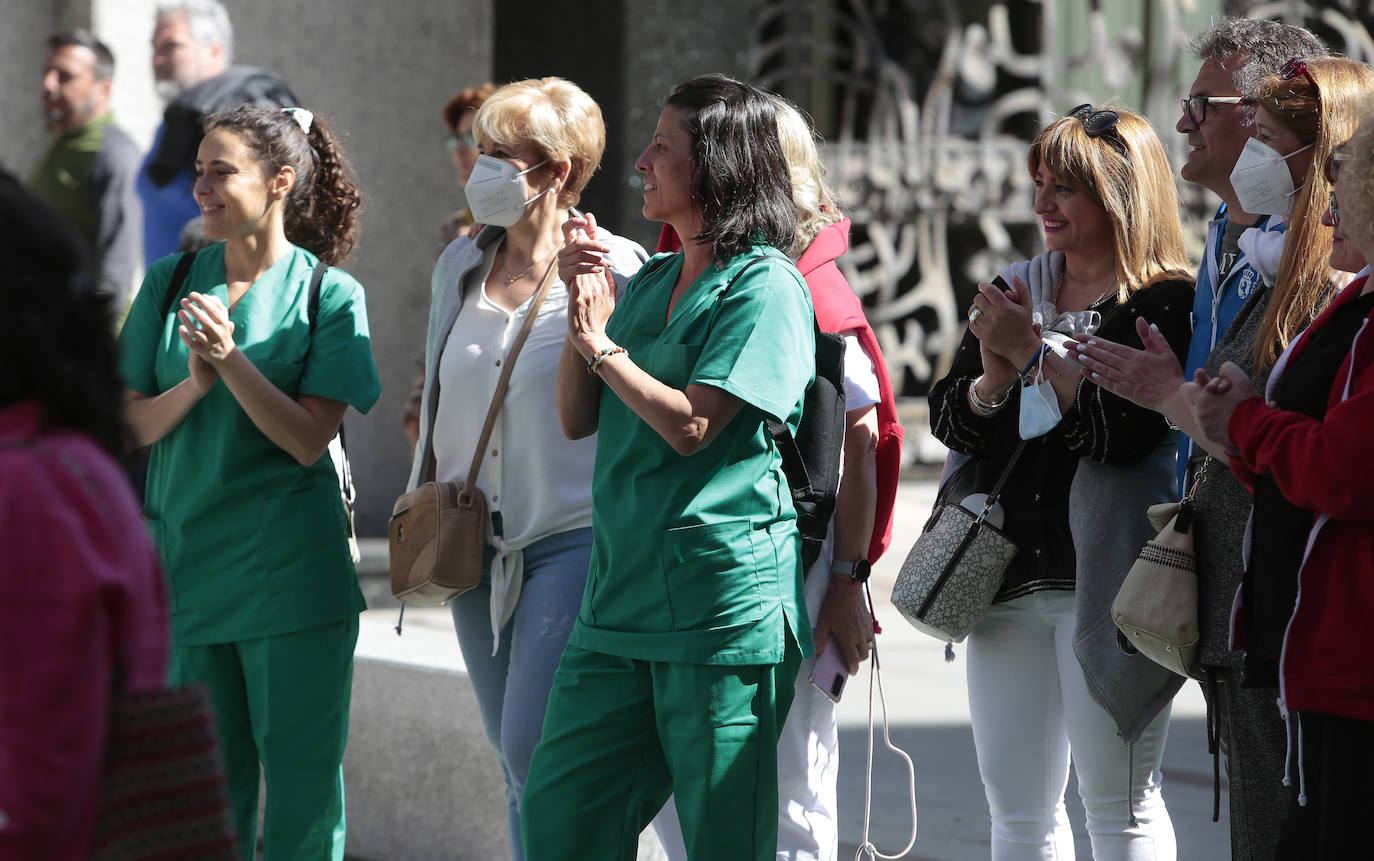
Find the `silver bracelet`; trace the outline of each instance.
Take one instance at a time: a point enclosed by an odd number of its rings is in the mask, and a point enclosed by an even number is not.
[[[976,391],[977,384],[984,378],[980,376],[970,383],[968,390],[968,401],[974,412],[983,417],[992,417],[1008,404],[1010,391],[1004,394],[1001,398],[990,403],[983,401]]]

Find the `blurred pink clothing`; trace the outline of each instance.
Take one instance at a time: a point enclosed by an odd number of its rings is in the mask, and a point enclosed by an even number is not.
[[[60,429],[42,430],[40,406],[28,401],[0,409],[0,861],[86,859],[98,795],[115,660],[123,660],[122,684],[131,691],[164,687],[168,649],[168,623],[165,588],[157,556],[123,471],[96,443],[80,434]]]

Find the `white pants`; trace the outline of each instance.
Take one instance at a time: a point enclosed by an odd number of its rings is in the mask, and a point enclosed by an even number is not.
[[[838,851],[837,805],[838,737],[834,704],[809,682],[815,656],[802,662],[795,684],[795,696],[780,735],[778,750],[779,814],[777,861],[835,861]],[[831,542],[828,538],[805,581],[806,602],[813,629],[816,623],[820,607],[830,583]],[[687,856],[674,803],[670,798],[652,823],[669,861],[685,861]]]
[[[1042,591],[993,606],[971,633],[966,652],[969,701],[978,762],[992,818],[992,861],[1046,860],[1073,861],[1074,843],[1064,801],[1071,755],[1086,814],[1094,861],[1174,861],[1176,854],[1175,834],[1162,797],[1160,768],[1171,709],[1163,709],[1133,748],[1120,738],[1109,715],[1092,700],[1072,645],[1075,611],[1073,591]]]

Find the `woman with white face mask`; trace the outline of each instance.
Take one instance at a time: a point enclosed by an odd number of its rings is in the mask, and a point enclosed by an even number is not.
[[[1016,459],[999,500],[1004,512],[1003,530],[1019,547],[994,602],[968,638],[967,671],[973,734],[991,817],[992,859],[1073,858],[1073,838],[1064,803],[1070,761],[1077,775],[1095,860],[1174,859],[1176,842],[1161,792],[1160,766],[1173,696],[1183,681],[1144,657],[1119,650],[1107,607],[1148,534],[1143,510],[1173,494],[1174,439],[1162,417],[1084,382],[1062,348],[1076,332],[1138,345],[1138,324],[1155,325],[1180,354],[1187,347],[1193,286],[1183,245],[1175,185],[1162,145],[1144,117],[1125,109],[1095,110],[1086,104],[1045,128],[1032,143],[1027,165],[1035,186],[1034,210],[1042,222],[1048,253],[1005,269],[991,284],[980,284],[969,314],[969,328],[947,376],[933,387],[929,399],[932,430],[967,466],[949,481],[954,501],[992,488],[1011,460]]]
[[[567,330],[568,293],[556,273],[555,256],[563,243],[561,229],[605,150],[605,130],[600,108],[584,91],[566,80],[553,77],[515,82],[498,89],[478,109],[472,128],[480,151],[465,190],[477,227],[448,246],[434,268],[419,433],[408,488],[428,479],[460,481],[466,479],[491,398],[514,339],[529,313],[546,272],[554,278],[517,360],[476,481],[492,512],[492,534],[481,585],[450,602],[456,631],[487,734],[498,753],[506,781],[511,847],[516,860],[522,859],[519,808],[532,751],[540,736],[552,677],[581,604],[591,550],[593,438],[570,442],[560,431],[554,408],[555,377]],[[623,288],[647,256],[640,246],[592,225],[597,240],[610,247],[604,258],[618,288]]]

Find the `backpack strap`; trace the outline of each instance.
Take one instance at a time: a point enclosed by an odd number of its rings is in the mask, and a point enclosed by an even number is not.
[[[190,270],[198,250],[191,250],[181,254],[174,267],[170,281],[163,298],[161,313],[161,318],[165,319],[170,312]]]
[[[318,261],[313,271],[308,293],[308,321],[309,331],[312,338],[315,330],[318,314],[322,281],[325,274],[329,267],[324,261]]]
[[[308,290],[307,308],[309,332],[312,339],[316,329],[323,278],[330,266],[321,259],[314,268]],[[340,445],[344,452],[343,461],[339,469],[342,493],[350,505],[355,500],[356,494],[351,475],[351,468],[346,455],[347,444],[344,425],[341,421],[337,434]]]

